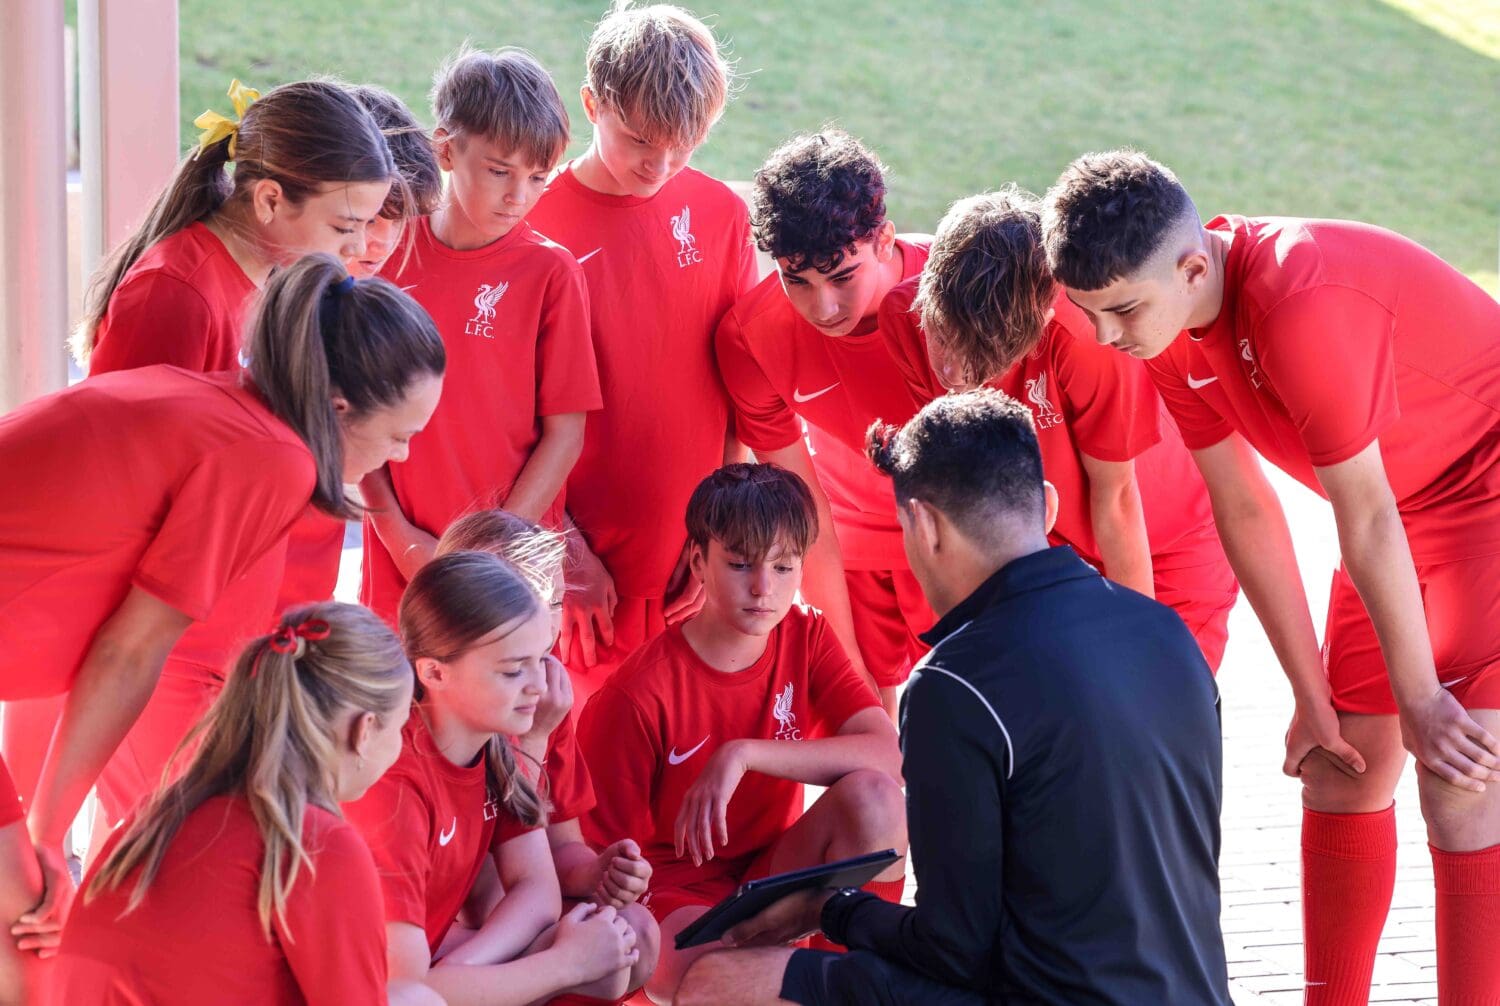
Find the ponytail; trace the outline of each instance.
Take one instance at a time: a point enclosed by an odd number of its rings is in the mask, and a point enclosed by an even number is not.
[[[380,129],[366,108],[338,82],[311,79],[279,86],[248,106],[236,128],[186,155],[164,190],[158,195],[141,227],[112,252],[89,284],[83,320],[70,339],[70,347],[80,366],[86,366],[115,289],[148,248],[197,221],[204,220],[232,201],[247,199],[251,185],[264,178],[278,182],[286,199],[297,205],[329,183],[402,182]],[[235,164],[232,177],[225,169],[231,161]]]
[[[320,254],[308,256],[273,276],[257,306],[247,339],[250,375],[273,412],[299,435],[313,454],[317,476],[312,503],[332,516],[353,519],[360,513],[344,494],[342,433],[332,400],[337,394],[349,403],[349,419],[358,419],[373,410],[399,404],[416,378],[443,375],[446,357],[441,339],[427,313],[410,297],[383,279],[353,280],[335,258]]]
[[[509,563],[487,552],[461,551],[443,555],[422,566],[403,593],[398,616],[402,639],[411,662],[423,657],[449,662],[499,626],[540,612],[542,601],[536,585]],[[484,750],[488,782],[510,815],[529,828],[546,824],[546,806],[539,788],[517,766],[514,747],[507,737],[492,735]],[[420,681],[416,685],[417,699],[423,698]]]
[[[393,633],[374,614],[357,605],[327,602],[288,610],[275,633],[255,639],[240,656],[219,699],[179,747],[164,775],[163,785],[137,815],[84,892],[87,900],[119,887],[139,869],[125,912],[134,911],[145,897],[176,834],[190,814],[211,797],[241,794],[247,801],[264,841],[257,910],[268,941],[274,919],[288,939],[286,904],[301,867],[312,863],[301,836],[308,803],[338,814],[336,782],[338,731],[347,713],[371,712],[382,718],[399,712],[412,671]],[[180,779],[169,784],[164,781],[187,750],[198,749]]]

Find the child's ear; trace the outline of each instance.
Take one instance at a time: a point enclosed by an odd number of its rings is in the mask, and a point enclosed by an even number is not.
[[[887,218],[880,226],[874,237],[877,260],[883,262],[889,262],[896,251],[896,234],[894,223]]]
[[[451,680],[447,666],[442,662],[430,657],[418,657],[414,664],[414,668],[418,679],[426,690],[443,690]]]
[[[365,711],[354,716],[350,725],[348,741],[350,749],[359,757],[364,757],[370,744],[377,725],[375,712]]]
[[[580,96],[586,117],[591,124],[597,124],[598,106],[598,100],[589,86],[585,84],[580,89]]]
[[[432,136],[432,144],[434,155],[441,170],[447,172],[453,171],[451,146],[455,139],[444,127],[437,127]]]
[[[702,582],[706,564],[706,557],[702,548],[697,543],[689,542],[689,566],[691,574]]]
[[[277,212],[283,210],[287,205],[282,187],[275,179],[263,178],[252,183],[250,190],[250,205],[253,218],[264,227],[271,224]]]

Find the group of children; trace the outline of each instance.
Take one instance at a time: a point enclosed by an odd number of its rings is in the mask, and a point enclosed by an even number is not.
[[[430,135],[389,92],[319,80],[231,92],[238,118],[206,117],[204,138],[94,282],[75,345],[89,378],[0,419],[0,463],[21,474],[0,511],[0,699],[6,702],[0,782],[0,914],[17,922],[0,957],[0,1001],[174,1001],[506,1003],[672,998],[695,957],[672,938],[745,879],[906,843],[895,701],[935,618],[902,548],[911,515],[862,454],[872,422],[902,422],[945,392],[990,384],[1030,407],[1058,514],[1051,534],[1112,579],[1174,608],[1217,670],[1240,581],[1298,696],[1285,767],[1303,780],[1308,1002],[1363,1002],[1394,877],[1393,789],[1408,750],[1417,755],[1438,886],[1439,982],[1454,1002],[1500,1002],[1500,965],[1482,943],[1500,922],[1500,743],[1493,503],[1500,499],[1500,306],[1448,265],[1388,231],[1338,222],[1221,216],[1206,225],[1171,172],[1131,151],[1085,156],[1071,165],[1044,201],[1011,187],[957,201],[933,235],[899,235],[886,215],[883,165],[861,142],[833,128],[787,141],[756,172],[752,206],[687,163],[725,108],[733,75],[708,27],[679,8],[625,6],[608,13],[590,38],[582,99],[593,142],[568,164],[569,118],[550,76],[523,50],[459,50],[436,73]],[[1321,655],[1281,512],[1253,454],[1259,452],[1332,501],[1343,548]],[[346,519],[364,518],[362,607],[331,602]],[[101,805],[87,874],[75,898],[62,843],[92,788]],[[869,887],[899,902],[900,862]],[[775,259],[776,273],[758,278],[755,248]],[[802,785],[827,788],[804,814]]]

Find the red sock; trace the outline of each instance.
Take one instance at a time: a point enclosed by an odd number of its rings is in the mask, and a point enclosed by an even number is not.
[[[1327,814],[1305,809],[1302,830],[1302,894],[1305,947],[1305,1006],[1367,1006],[1377,945],[1389,910],[1394,886],[1397,847],[1394,804],[1382,812],[1358,814]]]
[[[1500,844],[1475,852],[1448,852],[1431,847],[1436,893],[1436,935],[1439,1002],[1442,1006],[1497,1006],[1500,1002],[1500,956],[1494,943],[1500,931]]]
[[[899,904],[904,893],[905,877],[896,880],[888,881],[873,880],[863,885],[862,889],[892,903]],[[846,947],[830,940],[819,931],[808,938],[809,949],[829,951],[842,953],[846,951]]]

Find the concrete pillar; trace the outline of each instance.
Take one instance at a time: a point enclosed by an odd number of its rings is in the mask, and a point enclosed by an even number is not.
[[[0,414],[46,392],[62,387],[66,379],[67,289],[66,258],[66,143],[64,5],[46,0],[24,0],[7,6],[0,24],[0,197]]]
[[[180,155],[179,115],[178,0],[79,0],[80,146],[83,187],[83,246],[80,262],[85,275],[91,275],[101,258],[141,222],[152,200],[169,179]]]

